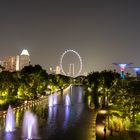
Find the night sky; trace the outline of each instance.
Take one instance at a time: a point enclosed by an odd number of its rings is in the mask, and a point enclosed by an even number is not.
[[[134,63],[133,66],[140,66],[140,4],[139,0],[70,0],[16,0],[18,1],[10,0],[1,0],[0,3],[0,57],[4,56],[15,55],[20,54],[23,49],[27,49],[31,56],[31,64],[40,64],[43,68],[48,69],[51,67],[55,68],[57,64],[59,66],[60,57],[64,51],[68,49],[72,49],[78,52],[82,58],[83,62],[83,68],[82,73],[87,72],[96,71],[100,71],[106,69],[113,69],[117,67],[112,64],[114,62],[126,63],[130,62]],[[79,64],[78,58],[74,54],[70,53],[64,56],[64,68],[67,72],[68,66],[65,64],[75,63],[75,69],[78,69]]]

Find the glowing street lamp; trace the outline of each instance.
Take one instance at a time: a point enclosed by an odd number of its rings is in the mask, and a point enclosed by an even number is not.
[[[118,66],[119,67],[121,71],[121,76],[123,80],[125,77],[125,76],[124,72],[126,67],[132,64],[133,63],[113,63],[113,64]]]

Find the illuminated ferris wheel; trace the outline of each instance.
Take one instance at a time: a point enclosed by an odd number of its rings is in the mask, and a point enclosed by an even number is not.
[[[63,74],[69,76],[75,77],[79,76],[82,70],[83,65],[82,67],[82,61],[81,57],[78,52],[77,52],[73,50],[69,49],[70,50],[66,50],[61,56],[60,61],[60,67]],[[68,74],[64,71],[63,64],[63,60],[65,55],[69,53],[72,53],[76,55],[77,56],[80,63],[80,66],[78,72],[75,73],[74,68],[74,64],[70,64],[69,67],[71,71],[72,69],[72,75]]]

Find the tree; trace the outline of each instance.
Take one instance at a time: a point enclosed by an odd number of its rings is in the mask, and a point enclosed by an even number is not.
[[[98,89],[100,85],[100,73],[98,72],[93,72],[89,74],[88,73],[87,79],[83,80],[86,81],[86,85],[89,87],[90,87],[92,94],[93,99],[95,107],[96,108],[100,107],[99,106],[99,101],[98,100],[99,94],[98,96],[99,92],[98,94]]]
[[[40,65],[36,65],[34,66],[30,65],[25,67],[21,70],[21,81],[22,79],[21,89],[23,88],[24,93],[25,91],[25,96],[29,98],[37,98],[37,96],[43,92],[47,87],[47,82],[46,82],[48,78],[48,75],[45,70],[44,71]]]
[[[101,74],[100,82],[101,88],[102,86],[103,100],[103,106],[105,107],[106,104],[108,107],[110,100],[111,95],[110,97],[110,95],[112,91],[113,86],[115,85],[116,87],[116,83],[119,79],[120,82],[121,78],[120,74],[117,73],[112,71],[105,71],[107,70],[103,71],[99,74]],[[105,100],[105,96],[107,99],[107,103]]]

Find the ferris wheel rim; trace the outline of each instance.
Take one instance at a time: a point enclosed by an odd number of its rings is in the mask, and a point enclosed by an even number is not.
[[[82,70],[83,65],[82,67],[83,63],[82,65],[82,59],[78,52],[74,50],[70,49],[69,49],[65,51],[64,51],[61,56],[60,61],[60,68],[63,74],[66,75],[67,75],[63,68],[62,61],[63,63],[63,59],[66,54],[70,52],[76,54],[76,57],[77,55],[80,62],[80,66],[79,71],[73,76],[76,77],[79,75],[80,75],[80,74]]]

